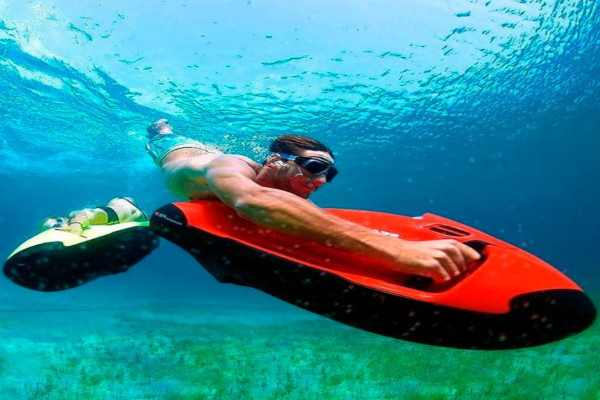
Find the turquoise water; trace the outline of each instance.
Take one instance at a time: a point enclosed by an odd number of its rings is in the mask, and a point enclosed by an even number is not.
[[[595,250],[600,231],[600,157],[598,132],[600,103],[600,7],[595,1],[334,1],[252,1],[111,2],[27,1],[16,4],[0,0],[0,185],[0,221],[5,228],[0,253],[5,255],[34,233],[42,217],[102,203],[116,196],[132,196],[148,211],[174,200],[144,150],[146,124],[167,116],[178,131],[261,161],[270,138],[286,132],[314,136],[334,148],[341,172],[336,181],[315,195],[314,202],[324,207],[367,209],[410,215],[434,212],[469,224],[538,255],[567,273],[597,300],[600,286]],[[0,397],[10,399],[316,399],[496,399],[600,399],[599,331],[597,325],[570,339],[537,348],[500,352],[477,352],[439,348],[388,339],[337,324],[254,291],[216,283],[190,256],[164,240],[158,250],[128,272],[60,293],[36,293],[0,279]]]

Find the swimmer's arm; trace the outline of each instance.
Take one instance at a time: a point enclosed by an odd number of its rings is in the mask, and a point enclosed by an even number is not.
[[[467,266],[480,257],[475,251],[453,240],[444,240],[425,242],[411,242],[382,235],[371,229],[331,215],[308,201],[285,191],[260,186],[254,180],[256,175],[250,167],[230,156],[222,156],[213,160],[207,167],[205,175],[208,186],[218,198],[236,210],[239,215],[259,225],[278,231],[326,243],[339,248],[379,260],[386,271],[412,273],[428,276],[438,281],[448,280],[467,270]]]
[[[85,229],[91,225],[105,225],[108,221],[108,216],[106,212],[99,208],[87,208],[85,209],[77,210],[70,213],[68,217],[68,226],[66,230],[78,234],[82,234],[84,229]]]

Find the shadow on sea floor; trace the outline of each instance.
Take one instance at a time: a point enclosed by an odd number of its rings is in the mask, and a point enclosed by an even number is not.
[[[3,343],[0,352],[0,392],[3,398],[20,399],[267,399],[520,399],[561,399],[596,400],[600,398],[600,360],[593,349],[600,349],[600,327],[596,324],[584,333],[560,342],[535,348],[506,351],[473,351],[438,348],[390,339],[347,327],[284,304],[271,307],[263,305],[230,303],[225,306],[217,303],[136,305],[132,307],[69,311],[0,312],[0,334]]]

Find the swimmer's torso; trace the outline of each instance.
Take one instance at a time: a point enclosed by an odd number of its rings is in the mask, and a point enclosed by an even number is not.
[[[166,184],[170,191],[178,197],[189,200],[195,200],[214,199],[216,196],[209,187],[206,181],[207,166],[216,158],[223,155],[214,153],[194,154],[186,154],[183,148],[173,154],[169,154],[163,161],[163,168],[165,172]],[[247,157],[239,155],[232,155],[250,166],[257,174],[262,166]],[[189,157],[193,155],[193,159]]]

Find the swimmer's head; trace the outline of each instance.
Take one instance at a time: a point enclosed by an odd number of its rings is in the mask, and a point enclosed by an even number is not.
[[[314,139],[297,135],[283,135],[275,139],[268,148],[272,153],[266,160],[257,178],[257,183],[262,185],[287,191],[303,198],[307,198],[326,182],[330,182],[337,174],[337,170],[334,166],[334,154],[328,147]]]
[[[40,232],[47,231],[45,230],[56,228],[60,228],[68,226],[68,222],[67,218],[61,217],[52,216],[44,219],[41,223],[39,227]]]

